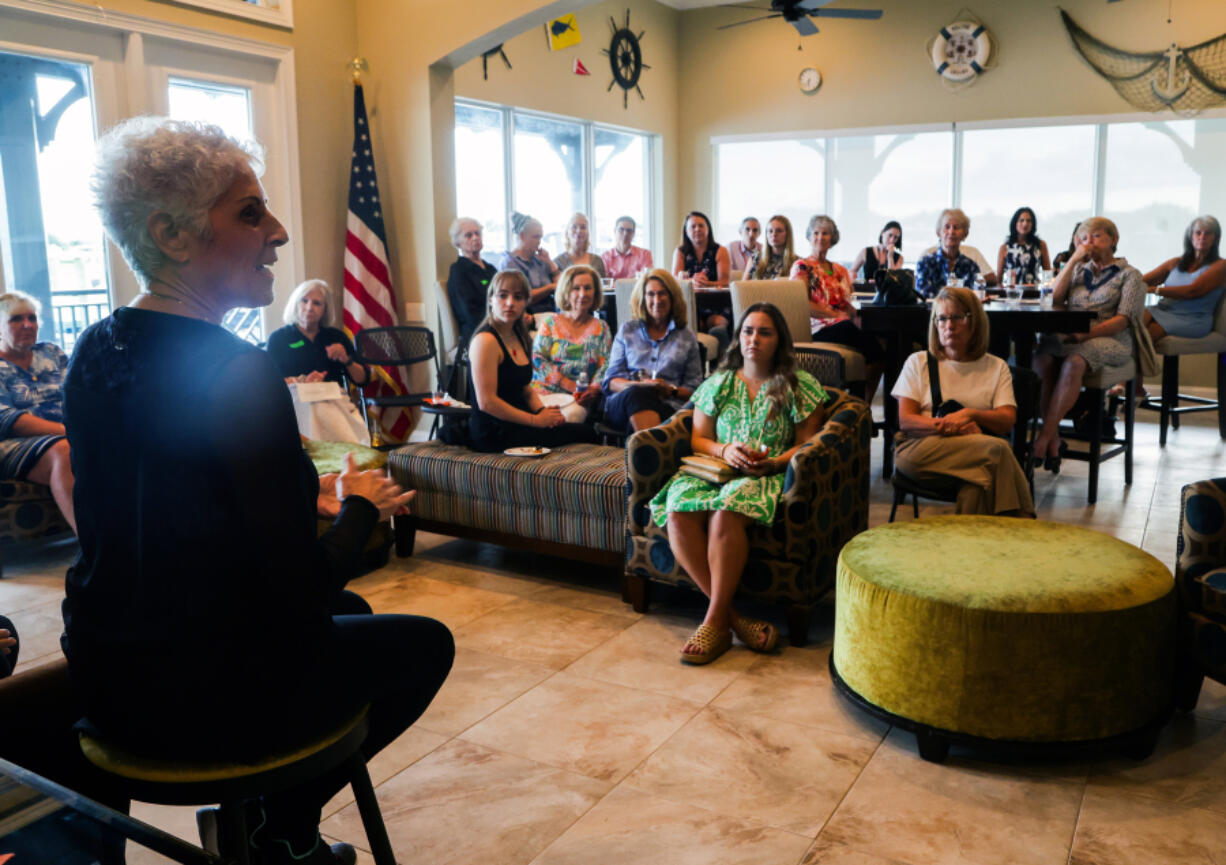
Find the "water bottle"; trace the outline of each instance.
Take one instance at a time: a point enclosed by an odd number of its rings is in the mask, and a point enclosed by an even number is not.
[[[986,279],[982,273],[977,273],[974,279],[974,285],[973,289],[976,295],[981,302],[985,301],[987,296],[987,286]]]
[[[590,386],[590,378],[588,372],[584,371],[579,376],[576,382],[576,394],[585,390]]]

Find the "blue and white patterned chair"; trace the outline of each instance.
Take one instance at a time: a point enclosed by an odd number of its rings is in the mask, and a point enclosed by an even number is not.
[[[1216,478],[1183,486],[1175,577],[1180,602],[1181,650],[1177,681],[1176,699],[1178,708],[1187,712],[1195,707],[1204,675],[1226,684],[1226,478]]]

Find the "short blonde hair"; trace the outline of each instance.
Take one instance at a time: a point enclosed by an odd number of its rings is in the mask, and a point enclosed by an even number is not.
[[[1078,227],[1075,233],[1075,237],[1080,237],[1083,232],[1090,232],[1096,230],[1101,230],[1106,232],[1113,240],[1113,253],[1118,246],[1119,240],[1119,232],[1114,222],[1107,218],[1095,216],[1084,220]]]
[[[948,219],[952,219],[956,224],[960,224],[969,236],[971,221],[964,211],[958,208],[946,208],[940,214],[936,223],[935,232],[939,235],[944,224]]]
[[[688,323],[688,310],[679,284],[674,276],[667,270],[658,268],[644,273],[638,278],[630,297],[630,306],[632,317],[645,322],[649,319],[645,306],[647,284],[653,280],[661,284],[669,291],[671,306],[670,316],[678,328],[684,328]]]
[[[309,279],[299,284],[290,295],[283,312],[283,323],[287,325],[297,324],[296,308],[304,296],[312,290],[317,290],[321,293],[323,301],[323,313],[320,320],[320,326],[333,326],[331,294],[329,286],[325,281],[318,279]]]
[[[0,295],[0,318],[7,319],[13,310],[22,306],[31,308],[40,320],[42,311],[41,304],[36,298],[20,290],[14,290]]]
[[[967,350],[968,360],[972,361],[977,360],[986,354],[989,342],[990,327],[986,312],[974,291],[966,287],[954,286],[944,286],[937,294],[932,304],[928,333],[928,350],[939,358],[946,356],[940,341],[937,320],[941,303],[956,307],[959,311],[971,315],[968,324],[971,329]]]
[[[555,303],[559,311],[566,312],[571,311],[570,300],[574,279],[582,275],[589,275],[593,282],[595,293],[592,310],[593,314],[600,309],[603,303],[603,295],[602,280],[594,269],[585,265],[573,265],[564,270],[559,278],[555,292]]]

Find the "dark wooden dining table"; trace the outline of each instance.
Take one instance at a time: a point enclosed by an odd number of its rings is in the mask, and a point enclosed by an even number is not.
[[[867,303],[859,306],[861,329],[883,339],[886,354],[882,398],[885,415],[885,442],[883,448],[883,477],[890,477],[893,466],[893,436],[898,427],[898,405],[891,392],[906,359],[912,352],[914,342],[926,347],[930,308],[927,303],[907,306],[875,306]],[[1037,333],[1080,333],[1088,331],[1093,321],[1093,312],[1086,310],[1044,307],[1036,303],[989,300],[985,304],[990,326],[989,352],[1009,361],[1011,354],[1016,365],[1026,367],[1031,365]]]

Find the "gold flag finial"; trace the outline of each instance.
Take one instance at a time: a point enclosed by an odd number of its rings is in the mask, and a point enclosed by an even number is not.
[[[361,73],[369,71],[369,65],[365,58],[359,57],[354,57],[347,65],[351,75],[354,85],[361,85]]]

